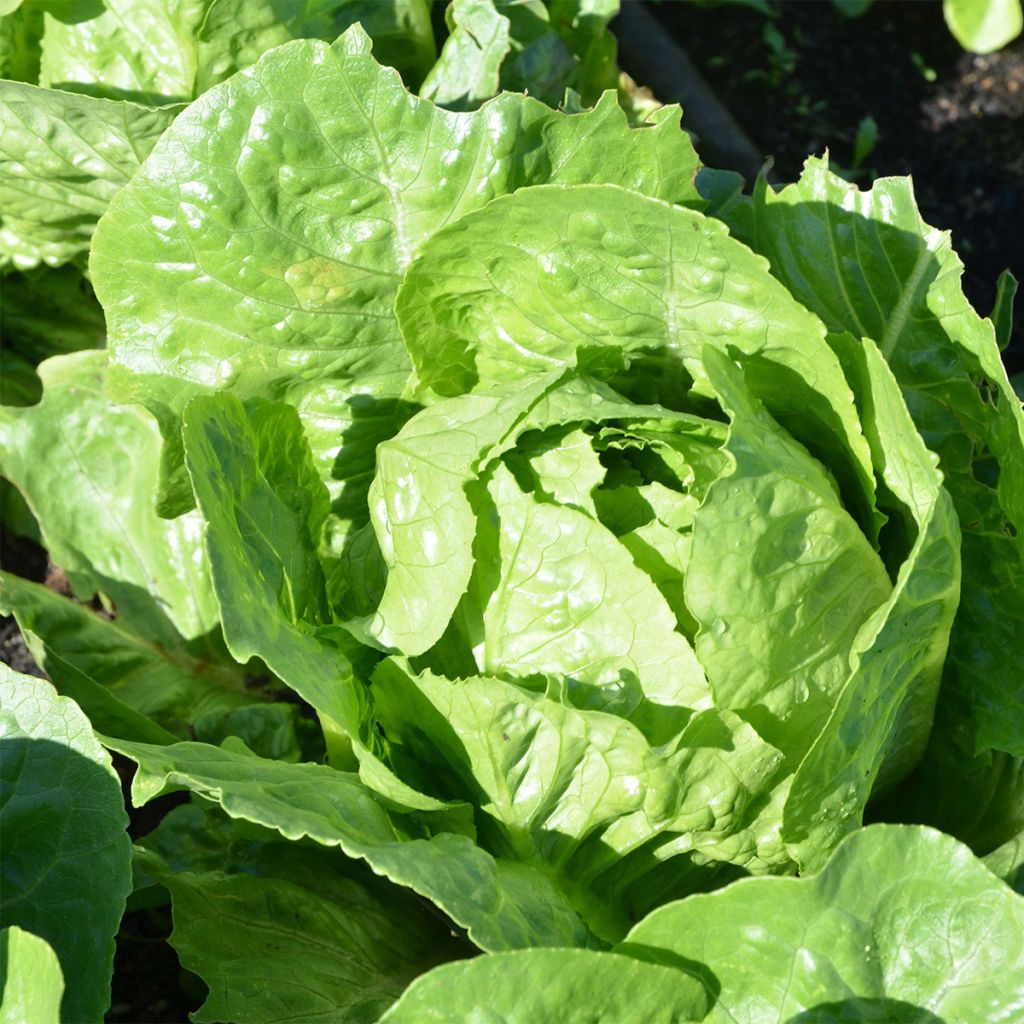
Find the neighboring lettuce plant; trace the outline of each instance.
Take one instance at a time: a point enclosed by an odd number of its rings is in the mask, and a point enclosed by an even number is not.
[[[967,305],[948,236],[921,223],[908,182],[892,178],[863,194],[812,160],[797,185],[709,206],[696,187],[700,165],[674,107],[633,128],[612,92],[575,114],[513,92],[454,111],[413,93],[373,56],[370,36],[353,26],[334,43],[303,37],[269,50],[180,110],[80,239],[109,333],[108,352],[73,352],[42,362],[39,403],[0,409],[0,466],[36,515],[45,544],[86,606],[9,575],[0,597],[57,687],[80,705],[108,748],[135,762],[134,805],[177,790],[193,794],[135,847],[135,887],[150,902],[171,896],[179,958],[210,987],[197,1021],[464,1020],[486,1011],[513,1020],[830,1020],[983,1018],[1009,1022],[1024,1012],[1024,903],[1004,880],[1019,883],[1024,705],[1020,684],[1024,416],[1000,362],[996,328]],[[525,11],[553,32],[604,30],[604,4],[554,4],[498,13],[511,27]],[[447,59],[484,38],[468,23],[507,5],[454,4]],[[10,921],[45,938],[59,957],[67,992],[82,992],[56,931],[34,928],[30,916]],[[44,683],[14,679],[2,696],[13,712]],[[968,844],[921,826],[862,826],[866,817],[936,823]],[[509,44],[496,61],[498,85],[527,52]],[[116,919],[124,889],[95,895]]]
[[[1020,0],[943,0],[943,16],[950,31],[964,49],[981,54],[986,54],[1002,48],[1014,40],[1024,28],[1024,17]],[[853,18],[860,17],[872,6],[873,0],[833,0],[833,4],[843,15]]]

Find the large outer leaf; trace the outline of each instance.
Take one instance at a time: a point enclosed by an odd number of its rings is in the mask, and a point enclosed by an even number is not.
[[[108,756],[96,740],[84,715],[70,699],[59,697],[48,682],[15,673],[0,664],[0,763],[3,794],[0,798],[0,831],[3,835],[1,926],[17,925],[45,939],[58,955],[66,986],[60,1019],[71,1022],[101,1020],[109,1004],[114,941],[127,895],[131,890],[130,847],[119,781]]]
[[[872,826],[849,837],[820,874],[804,879],[756,879],[740,881],[717,893],[695,896],[659,909],[634,928],[619,951],[663,963],[679,956],[704,973],[717,997],[706,1024],[742,1021],[746,1024],[795,1024],[801,1022],[895,1020],[925,1024],[938,1020],[1014,1022],[1024,1011],[1024,901],[994,876],[960,843],[931,829],[901,826]]]
[[[174,108],[155,109],[137,104],[100,99],[13,82],[0,82],[0,267],[9,262],[21,270],[43,262],[55,266],[87,253],[94,225],[114,194],[127,182],[177,112]]]
[[[824,457],[862,520],[869,520],[871,481],[868,454],[840,367],[824,341],[824,327],[767,274],[765,262],[734,241],[716,223],[694,212],[606,184],[565,188],[548,186],[524,189],[458,221],[430,240],[408,271],[395,307],[422,384],[446,396],[563,366],[600,351],[625,354],[628,361],[655,353],[707,387],[700,358],[704,343],[749,355],[751,388],[783,422]],[[671,397],[673,404],[684,399],[682,382]]]
[[[108,745],[140,764],[132,787],[133,801],[140,806],[165,791],[184,788],[217,802],[231,816],[275,829],[288,839],[310,838],[323,845],[339,847],[348,856],[365,860],[375,872],[430,899],[467,930],[474,943],[487,951],[542,945],[586,945],[592,941],[584,924],[555,886],[542,874],[522,865],[493,858],[467,836],[445,832],[429,837],[417,820],[392,813],[355,775],[312,764],[287,764],[204,744],[183,743],[162,747],[108,740]]]
[[[257,402],[249,412],[233,394],[195,398],[186,411],[183,431],[188,468],[202,512],[207,521],[206,539],[228,647],[240,662],[257,655],[319,713],[333,760],[342,765],[353,749],[359,760],[361,777],[400,806],[429,811],[444,811],[446,805],[422,796],[401,782],[377,756],[378,738],[370,732],[365,685],[353,677],[352,665],[337,637],[323,633],[331,621],[326,606],[325,578],[317,553],[319,534],[328,505],[327,491],[316,475],[308,445],[295,410],[280,403]],[[356,645],[349,636],[347,650]]]
[[[51,946],[42,938],[15,926],[0,929],[0,1024],[58,1024],[64,984],[59,961]]]
[[[782,837],[804,871],[819,867],[841,837],[856,827],[874,785],[888,785],[908,772],[922,754],[932,724],[934,707],[960,587],[959,526],[935,458],[916,432],[893,375],[873,342],[847,336],[834,339],[854,388],[874,460],[892,501],[892,517],[903,522],[903,534],[913,542],[899,568],[892,594],[864,623],[849,651],[850,677],[835,700],[831,715],[796,774],[786,807]]]
[[[237,871],[193,865],[175,871],[149,850],[136,850],[136,867],[166,886],[172,895],[174,924],[171,940],[185,967],[205,979],[211,994],[192,1018],[197,1021],[245,1021],[251,1024],[276,1024],[283,1019],[304,1024],[375,1020],[417,975],[472,948],[453,943],[442,922],[411,894],[385,882],[336,852],[297,844],[248,842]]]
[[[500,1021],[504,1024],[660,1024],[682,1024],[703,1019],[709,1001],[699,981],[683,971],[606,952],[583,950],[527,950],[487,956],[440,967],[414,982],[395,1006],[381,1018],[381,1024],[463,1024],[468,1021]]]
[[[696,641],[697,656],[707,674],[717,706],[740,712],[797,764],[817,737],[849,675],[849,649],[868,616],[889,597],[892,587],[881,560],[843,504],[829,473],[785,432],[750,394],[742,374],[719,352],[708,347],[704,366],[732,422],[724,449],[733,467],[713,483],[695,516],[692,550],[685,578],[686,605],[701,626]]]
[[[0,471],[17,486],[38,521],[53,560],[66,572],[74,590],[84,599],[100,592],[113,602],[120,616],[150,639],[172,648],[211,632],[219,618],[202,544],[202,522],[196,512],[171,522],[158,518],[153,510],[161,439],[155,421],[141,409],[111,406],[104,391],[107,352],[85,351],[49,360],[40,367],[45,389],[41,403],[27,408],[0,407]]]
[[[964,298],[959,282],[963,266],[951,247],[948,234],[924,225],[915,203],[909,179],[880,179],[865,193],[830,173],[824,161],[811,159],[798,183],[775,193],[761,184],[750,207],[739,207],[728,215],[735,230],[771,263],[771,269],[799,301],[822,318],[831,330],[875,339],[893,369],[921,435],[937,454],[963,528],[964,586],[951,644],[952,688],[971,709],[973,720],[963,723],[979,751],[992,747],[1024,755],[1024,555],[1024,414],[1002,367],[992,324],[979,318]]]
[[[254,697],[245,692],[243,670],[226,660],[213,660],[193,655],[181,645],[170,648],[130,630],[117,620],[110,620],[44,586],[0,572],[0,613],[14,615],[33,657],[62,694],[76,700],[97,731],[127,739],[166,744],[184,736],[200,716],[250,705]]]
[[[108,320],[111,347],[121,370],[121,396],[147,404],[160,418],[170,442],[166,469],[170,474],[180,462],[176,422],[186,400],[198,392],[224,387],[244,396],[284,397],[300,406],[323,388],[333,388],[334,413],[305,418],[320,473],[329,480],[342,431],[351,423],[346,403],[355,395],[394,396],[402,392],[410,367],[391,308],[401,274],[424,240],[443,225],[513,189],[537,182],[614,181],[678,202],[700,203],[693,182],[697,158],[669,114],[657,126],[631,132],[611,95],[592,112],[569,117],[522,96],[501,96],[473,114],[450,113],[406,93],[397,74],[374,63],[366,35],[355,26],[332,47],[310,40],[287,44],[208,93],[180,115],[131,184],[113,202],[93,243],[91,269]],[[164,504],[165,512],[188,507],[180,477]]]

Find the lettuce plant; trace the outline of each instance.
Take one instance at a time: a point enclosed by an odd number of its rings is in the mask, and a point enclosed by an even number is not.
[[[908,182],[888,179],[861,193],[812,159],[795,185],[742,198],[701,167],[672,107],[633,127],[612,93],[574,114],[514,92],[477,102],[523,68],[528,47],[509,44],[494,63],[473,24],[504,6],[455,3],[449,38],[419,97],[372,55],[370,36],[353,26],[333,43],[302,37],[223,66],[224,79],[172,114],[124,185],[108,189],[78,238],[108,331],[108,349],[63,354],[40,364],[41,401],[0,409],[0,460],[78,596],[98,595],[104,615],[7,574],[1,599],[56,686],[12,677],[3,704],[79,705],[107,748],[135,763],[133,804],[179,790],[193,796],[134,846],[135,899],[172,900],[178,956],[210,989],[196,1020],[671,1020],[1014,1019],[1024,1009],[1024,903],[1003,879],[1019,884],[1024,710],[1020,685],[1024,416],[1000,361],[995,328],[965,303],[949,237],[921,223]],[[42,952],[14,929],[45,939],[60,960],[66,1001],[88,990],[62,930],[17,904],[4,910],[9,978]],[[603,30],[604,4],[551,4],[546,24]],[[89,899],[108,944],[125,886]],[[484,55],[489,84],[459,93]],[[60,986],[49,968],[37,996],[51,1005]],[[55,723],[39,740],[77,751]],[[107,770],[90,734],[87,759]],[[91,986],[110,981],[99,958]]]

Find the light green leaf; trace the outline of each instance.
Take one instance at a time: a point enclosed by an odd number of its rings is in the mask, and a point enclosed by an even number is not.
[[[497,559],[495,566],[482,566],[473,585],[482,609],[481,638],[474,651],[481,673],[518,678],[533,673],[553,673],[569,677],[570,695],[576,705],[630,716],[657,742],[665,742],[684,724],[679,712],[711,707],[711,693],[701,667],[685,637],[675,631],[675,617],[656,586],[634,564],[628,552],[603,524],[574,509],[544,503],[521,491],[508,469],[497,467],[488,488],[496,517],[481,547]],[[480,518],[491,519],[484,506]]]
[[[523,189],[463,218],[429,240],[407,273],[395,307],[422,384],[445,396],[578,363],[580,351],[593,360],[595,351],[624,356],[631,368],[623,377],[629,382],[653,355],[663,360],[656,374],[678,383],[663,400],[675,408],[683,399],[691,377],[706,394],[707,384],[700,357],[705,342],[746,354],[754,366],[749,385],[790,431],[827,459],[859,520],[870,520],[870,461],[839,365],[824,343],[822,324],[767,275],[764,262],[730,237],[719,224],[694,212],[609,185],[583,185],[568,189],[552,186]]]
[[[416,976],[453,957],[466,955],[469,949],[454,942],[441,921],[409,893],[396,888],[335,852],[296,844],[250,844],[239,872],[200,868],[172,871],[156,854],[136,847],[136,865],[171,891],[175,927],[171,939],[184,967],[202,977],[211,992],[192,1019],[201,1022],[242,1020],[254,1024],[275,1024],[282,1020],[309,1022],[374,1021]]]
[[[27,408],[0,408],[0,469],[17,486],[38,521],[52,560],[66,572],[73,588],[83,599],[98,593],[109,599],[125,622],[152,641],[174,649],[215,629],[219,615],[202,546],[201,520],[196,512],[168,522],[153,512],[161,438],[154,419],[138,408],[110,406],[104,387],[108,356],[104,351],[85,351],[48,360],[40,368],[45,390],[41,403]]]
[[[48,682],[15,673],[0,664],[0,782],[0,831],[5,839],[2,870],[4,898],[0,911],[0,926],[16,925],[46,940],[57,955],[66,986],[61,1006],[62,1021],[101,1020],[109,1004],[114,939],[131,885],[130,848],[119,781],[108,756],[96,740],[84,715],[70,699],[59,697]]]
[[[572,506],[597,518],[592,491],[603,482],[606,473],[593,446],[593,437],[582,429],[577,427],[549,441],[545,441],[535,450],[521,450],[535,484],[541,495],[559,504]]]
[[[395,1006],[381,1018],[381,1024],[460,1024],[467,1021],[501,1020],[504,1024],[591,1024],[681,1024],[703,1019],[709,1001],[700,981],[683,971],[610,953],[585,950],[526,950],[485,956],[439,967],[415,981]]]
[[[786,753],[795,767],[817,737],[849,675],[849,650],[866,620],[891,594],[892,588],[883,563],[842,503],[832,475],[774,421],[750,394],[744,377],[724,355],[709,346],[704,355],[704,367],[731,421],[725,446],[733,467],[713,483],[695,517],[692,548],[685,578],[685,604],[700,625],[695,647],[713,690],[716,706],[740,712],[770,742]]]
[[[125,184],[174,117],[175,108],[155,109],[132,103],[100,99],[14,82],[0,82],[0,266],[10,264],[21,270],[44,263],[54,266],[87,254],[94,226],[114,194]]]
[[[0,1024],[58,1024],[64,983],[58,958],[52,947],[42,938],[16,926],[0,929]]]
[[[633,404],[599,383],[557,371],[433,405],[414,416],[393,439],[377,449],[377,474],[369,493],[370,515],[388,576],[377,610],[362,624],[382,644],[411,656],[423,653],[441,637],[468,585],[476,561],[472,546],[479,512],[466,490],[486,477],[490,462],[515,448],[520,437],[528,431],[615,420],[656,420],[681,434],[714,435],[703,420],[657,407]],[[717,443],[709,439],[705,449]]]
[[[691,145],[670,118],[652,128],[631,131],[612,97],[587,114],[564,116],[522,96],[503,96],[474,114],[450,113],[407,93],[396,74],[375,64],[366,35],[353,27],[333,47],[306,39],[275,49],[249,69],[209,91],[175,121],[138,174],[113,203],[94,240],[90,269],[108,320],[111,347],[120,370],[114,390],[119,400],[142,401],[159,417],[166,440],[164,512],[178,512],[189,506],[186,481],[171,476],[181,460],[178,423],[184,405],[194,394],[224,387],[243,397],[272,397],[317,410],[303,418],[322,477],[330,479],[340,437],[351,424],[347,398],[368,394],[377,399],[397,398],[411,370],[392,309],[401,274],[423,242],[445,224],[511,190],[533,182],[603,180],[628,184],[675,202],[699,202],[692,181],[697,164]]]
[[[1024,755],[1024,680],[1018,668],[1024,660],[1024,411],[1014,395],[1000,358],[993,325],[977,316],[960,290],[961,263],[951,247],[949,234],[926,226],[917,210],[909,178],[880,179],[864,192],[831,174],[824,160],[810,159],[799,182],[777,193],[760,184],[750,207],[729,216],[734,228],[772,263],[772,271],[806,307],[821,316],[831,331],[875,339],[892,368],[921,436],[937,455],[963,529],[963,589],[950,649],[951,688],[970,709],[976,749],[994,748]]]
[[[1019,35],[1024,24],[1020,0],[943,0],[943,14],[950,31],[964,48],[973,52],[984,54],[1000,49]]]
[[[257,61],[267,50],[298,38],[315,38],[332,41],[357,21],[372,40],[374,55],[381,64],[394,67],[417,84],[434,60],[435,52],[428,0],[329,0],[312,5],[305,3],[282,4],[277,0],[213,0],[199,32],[198,65],[195,96]]]
[[[361,777],[403,807],[444,812],[446,805],[422,796],[398,780],[378,757],[379,739],[370,731],[368,699],[364,683],[356,679],[326,607],[325,579],[318,555],[319,533],[328,509],[328,494],[316,473],[297,413],[282,403],[255,402],[249,412],[233,394],[195,398],[186,411],[183,430],[189,473],[207,526],[206,537],[214,584],[221,606],[225,639],[234,657],[242,663],[255,655],[318,712],[332,758],[341,767],[352,750],[359,757]],[[242,589],[236,584],[241,578],[251,582]]]
[[[366,625],[383,645],[411,655],[421,654],[441,637],[470,579],[474,562],[471,542],[476,530],[476,514],[464,488],[474,479],[476,467],[499,442],[510,436],[534,403],[558,382],[559,375],[546,376],[535,382],[442,403],[418,413],[392,440],[381,443],[376,452],[376,476],[369,490],[370,515],[388,574],[380,603]]]
[[[196,74],[196,37],[210,0],[104,0],[99,4],[89,0],[62,0],[46,7],[43,50],[39,84],[52,89],[154,105],[187,101],[193,96]]]
[[[493,858],[467,836],[444,832],[430,836],[419,820],[388,811],[379,798],[354,775],[314,764],[287,764],[208,745],[184,743],[161,747],[107,740],[109,746],[136,761],[140,766],[132,786],[133,800],[138,806],[168,790],[186,789],[217,802],[230,816],[272,828],[291,841],[307,837],[325,846],[337,846],[349,857],[365,860],[375,872],[430,899],[463,928],[480,948],[490,951],[539,945],[585,945],[592,941],[581,920],[549,878],[523,865]]]
[[[742,880],[714,894],[694,896],[657,910],[634,928],[618,951],[662,963],[684,958],[713,984],[717,995],[706,1024],[739,1021],[760,1024],[845,1020],[896,1020],[924,1024],[938,1020],[983,1020],[994,1023],[1016,1021],[1024,1007],[1024,901],[988,872],[967,848],[941,833],[918,827],[876,825],[848,837],[822,872],[809,878]]]
[[[445,13],[450,34],[443,46],[439,59],[424,81],[420,91],[421,95],[450,110],[471,110],[498,93],[501,66],[510,49],[509,34],[509,19],[498,12],[492,0],[453,0]]]
[[[851,379],[874,460],[891,499],[891,512],[909,546],[889,598],[868,618],[850,646],[850,677],[836,698],[832,714],[797,771],[787,802],[782,837],[804,871],[817,868],[842,836],[856,827],[873,786],[884,788],[905,775],[920,758],[928,738],[960,585],[959,530],[951,499],[943,487],[934,456],[919,438],[890,369],[870,338],[859,344],[850,336],[833,339]]]
[[[245,692],[242,671],[224,659],[220,663],[190,654],[182,644],[170,649],[127,629],[120,621],[107,619],[41,585],[0,572],[0,612],[14,615],[35,661],[49,675],[60,692],[74,699],[98,731],[128,739],[165,743],[187,734],[187,728],[201,716],[249,705],[255,698]]]
[[[765,796],[779,783],[780,756],[735,717],[710,711],[695,717],[671,750],[656,750],[625,718],[593,711],[578,711],[560,700],[557,685],[546,696],[485,676],[452,681],[429,672],[412,673],[402,661],[388,660],[375,670],[374,685],[378,714],[396,764],[408,777],[421,777],[441,793],[469,798],[477,805],[481,844],[499,856],[511,857],[551,875],[595,933],[614,942],[649,905],[652,872],[674,856],[675,879],[660,882],[670,899],[690,890],[687,861],[696,850],[701,861],[727,861],[762,871],[776,847],[774,862],[787,860],[768,832],[778,832],[781,804],[761,824],[757,820]]]

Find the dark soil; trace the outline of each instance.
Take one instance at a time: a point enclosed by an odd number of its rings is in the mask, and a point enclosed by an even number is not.
[[[991,312],[998,275],[1006,267],[1024,281],[1024,37],[998,53],[982,56],[965,53],[947,30],[938,1],[877,0],[863,17],[848,21],[826,0],[775,3],[779,16],[774,19],[732,2],[713,6],[668,2],[650,7],[686,51],[760,150],[772,157],[780,181],[795,180],[807,155],[830,150],[832,160],[848,168],[853,163],[853,145],[861,118],[872,116],[878,124],[878,141],[857,181],[866,187],[873,177],[912,174],[921,213],[930,225],[952,229],[954,246],[966,266],[963,288],[983,316]],[[1024,315],[1018,302],[1014,338],[1005,356],[1011,372],[1024,371]]]

